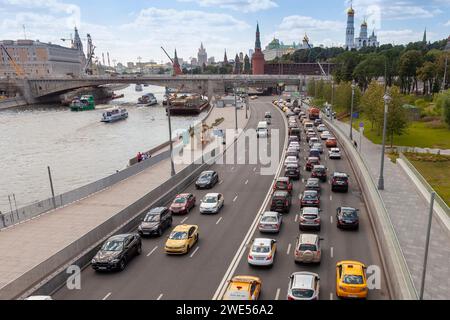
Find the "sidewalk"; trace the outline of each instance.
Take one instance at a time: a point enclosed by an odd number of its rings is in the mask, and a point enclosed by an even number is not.
[[[397,164],[392,163],[389,158],[385,156],[385,162],[384,176],[385,190],[380,192],[391,219],[418,293],[420,292],[421,278],[422,274],[429,206],[426,200],[402,168]],[[424,299],[450,299],[450,232],[440,224],[434,214],[432,225],[424,294]],[[362,155],[374,181],[378,182],[381,158],[381,146],[373,144],[369,139],[362,137]],[[332,123],[345,132],[349,132],[349,125],[338,121]],[[353,136],[360,148],[360,134],[354,129]]]
[[[80,238],[118,213],[170,178],[170,159],[166,159],[139,173],[91,196],[68,205],[46,213],[28,221],[0,231],[0,290],[7,284],[12,282],[26,272],[68,246],[76,240]],[[215,108],[205,122],[210,125],[219,117],[226,118],[218,128],[234,128],[235,117],[233,108],[225,108],[219,109]],[[247,123],[244,111],[238,110],[238,127],[243,128]],[[189,163],[183,163],[174,158],[176,173],[189,165]]]

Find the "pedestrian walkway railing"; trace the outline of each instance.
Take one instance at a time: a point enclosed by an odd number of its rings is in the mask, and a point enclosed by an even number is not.
[[[416,177],[423,185],[430,194],[434,192],[436,193],[435,198],[436,203],[438,203],[440,207],[444,210],[446,214],[450,217],[450,208],[444,200],[439,195],[427,181],[407,158],[402,152],[401,153],[400,151],[399,156],[409,168],[413,173]]]

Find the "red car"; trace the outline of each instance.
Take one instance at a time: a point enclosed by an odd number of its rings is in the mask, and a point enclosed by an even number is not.
[[[309,157],[306,163],[306,170],[311,172],[315,165],[320,165],[320,161],[319,158],[315,157]]]
[[[185,193],[187,194],[180,194],[176,196],[169,209],[172,213],[173,214],[186,214],[195,206],[196,200],[195,196],[192,194]]]
[[[283,191],[287,191],[290,193],[292,192],[293,186],[291,182],[289,177],[279,177],[274,184],[273,189],[274,191],[278,190]]]

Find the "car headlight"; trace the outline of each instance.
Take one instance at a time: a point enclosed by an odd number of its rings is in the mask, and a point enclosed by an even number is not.
[[[95,264],[97,262],[95,258],[94,257],[91,261],[92,264]]]
[[[139,225],[138,230],[142,230],[142,227],[143,226]]]
[[[117,259],[113,259],[112,261],[111,259],[111,263],[115,264],[119,262],[121,260]]]

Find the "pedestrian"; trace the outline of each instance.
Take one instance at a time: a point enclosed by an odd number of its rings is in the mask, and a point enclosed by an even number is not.
[[[142,161],[142,156],[141,152],[138,152],[137,157],[137,159],[138,163]]]
[[[354,145],[357,150],[358,146],[356,141],[355,139],[354,144]]]

